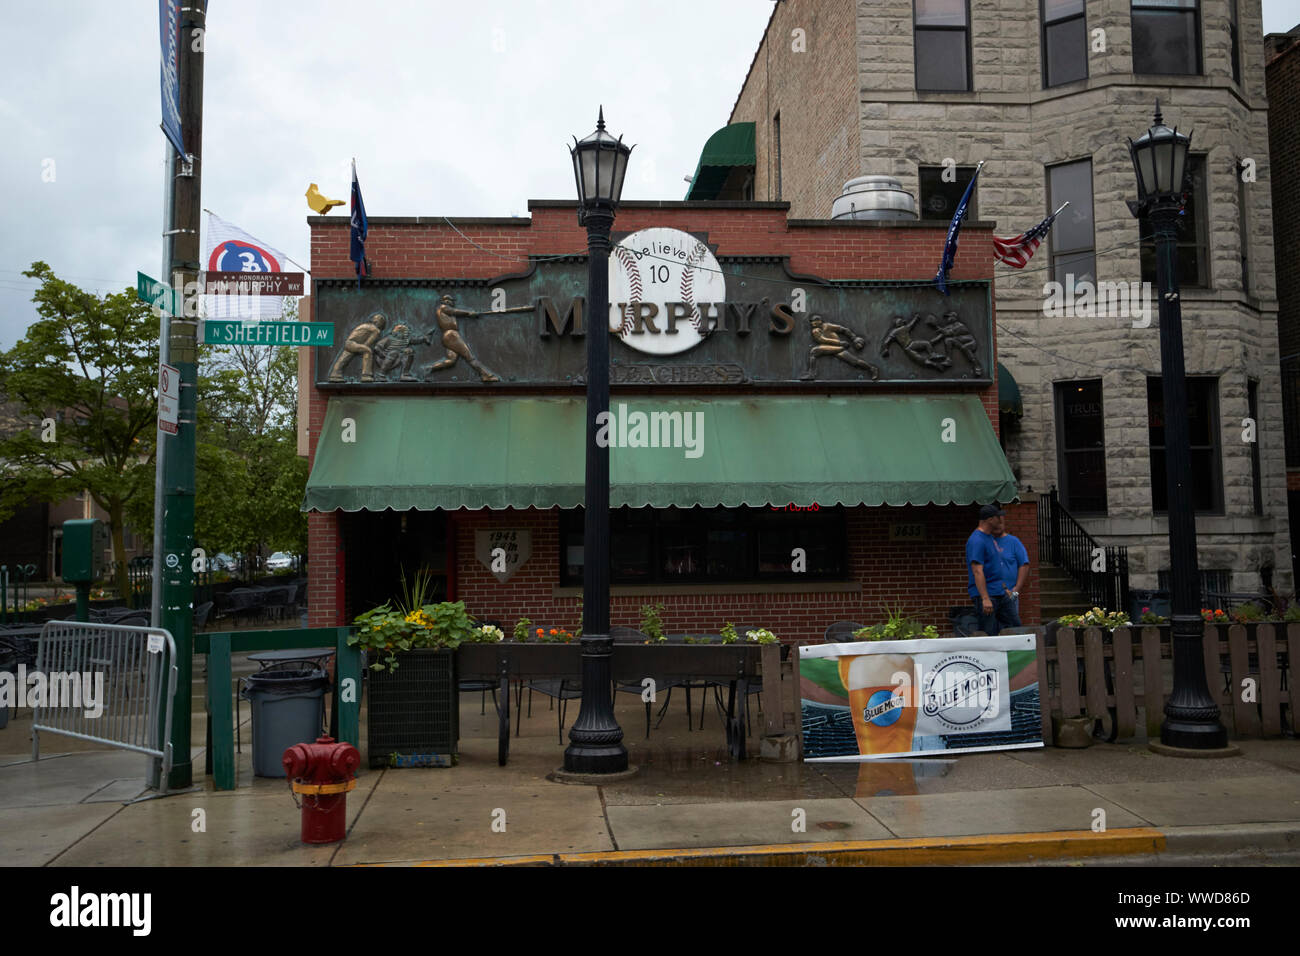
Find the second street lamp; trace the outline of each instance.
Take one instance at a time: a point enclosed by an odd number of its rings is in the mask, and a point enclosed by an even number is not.
[[[570,731],[570,744],[564,754],[564,772],[574,774],[613,774],[628,771],[628,755],[613,711],[611,674],[612,642],[609,625],[610,540],[609,485],[609,447],[596,442],[599,424],[609,414],[608,267],[611,246],[610,235],[631,149],[605,131],[602,107],[596,130],[571,148],[579,205],[579,224],[587,228],[589,255],[586,392],[584,568],[582,654],[582,691],[580,712]]]
[[[1176,231],[1182,207],[1182,192],[1190,137],[1164,125],[1157,100],[1154,125],[1129,148],[1138,184],[1138,201],[1128,203],[1134,215],[1149,222],[1154,235],[1160,335],[1166,479],[1172,589],[1173,690],[1165,708],[1159,752],[1175,755],[1181,750],[1198,756],[1209,750],[1227,750],[1227,732],[1219,720],[1219,710],[1207,688],[1203,635],[1205,626],[1198,609],[1200,596],[1195,519],[1191,490],[1192,477],[1183,340],[1178,286]]]

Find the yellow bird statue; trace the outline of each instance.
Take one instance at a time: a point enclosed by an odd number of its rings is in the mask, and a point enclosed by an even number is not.
[[[327,214],[333,206],[344,205],[344,201],[326,197],[320,193],[316,183],[311,183],[305,194],[310,208],[318,214]]]

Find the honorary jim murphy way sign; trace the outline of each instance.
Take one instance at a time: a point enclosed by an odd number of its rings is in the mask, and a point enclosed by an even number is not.
[[[989,637],[868,642],[802,646],[800,650],[802,721],[805,759],[818,761],[856,761],[886,756],[931,755],[950,752],[1043,747],[1035,636],[1030,634]]]
[[[968,387],[992,382],[991,298],[988,281],[953,282],[950,297],[941,296],[930,282],[829,280],[792,271],[785,256],[717,256],[707,234],[657,227],[616,236],[609,263],[609,314],[596,320],[586,307],[587,261],[585,256],[538,257],[526,271],[485,279],[368,279],[360,292],[353,280],[315,280],[315,319],[334,326],[334,347],[317,362],[317,383],[328,387],[448,391],[466,388],[568,387],[584,383],[585,337],[593,326],[608,327],[612,386],[717,386],[806,385],[810,387],[910,385]]]

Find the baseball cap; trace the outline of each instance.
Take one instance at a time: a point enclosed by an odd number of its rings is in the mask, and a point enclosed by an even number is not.
[[[979,521],[987,520],[993,517],[1005,515],[1005,511],[995,504],[988,504],[981,507],[979,514]]]

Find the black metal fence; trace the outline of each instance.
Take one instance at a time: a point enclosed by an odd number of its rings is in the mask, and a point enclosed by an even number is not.
[[[1039,557],[1041,561],[1049,562],[1067,573],[1085,596],[1089,606],[1113,610],[1127,610],[1129,603],[1129,576],[1127,548],[1121,546],[1103,545],[1090,535],[1060,503],[1057,490],[1053,487],[1049,492],[1040,496],[1038,512]]]
[[[28,601],[28,582],[36,578],[37,568],[36,564],[0,564],[0,625],[23,622],[29,619],[30,614],[22,609]]]
[[[127,569],[130,591],[128,602],[130,607],[138,609],[149,609],[151,605],[152,579],[152,556],[138,556],[129,560]],[[213,599],[213,574],[209,571],[193,573],[193,602],[196,607]]]

